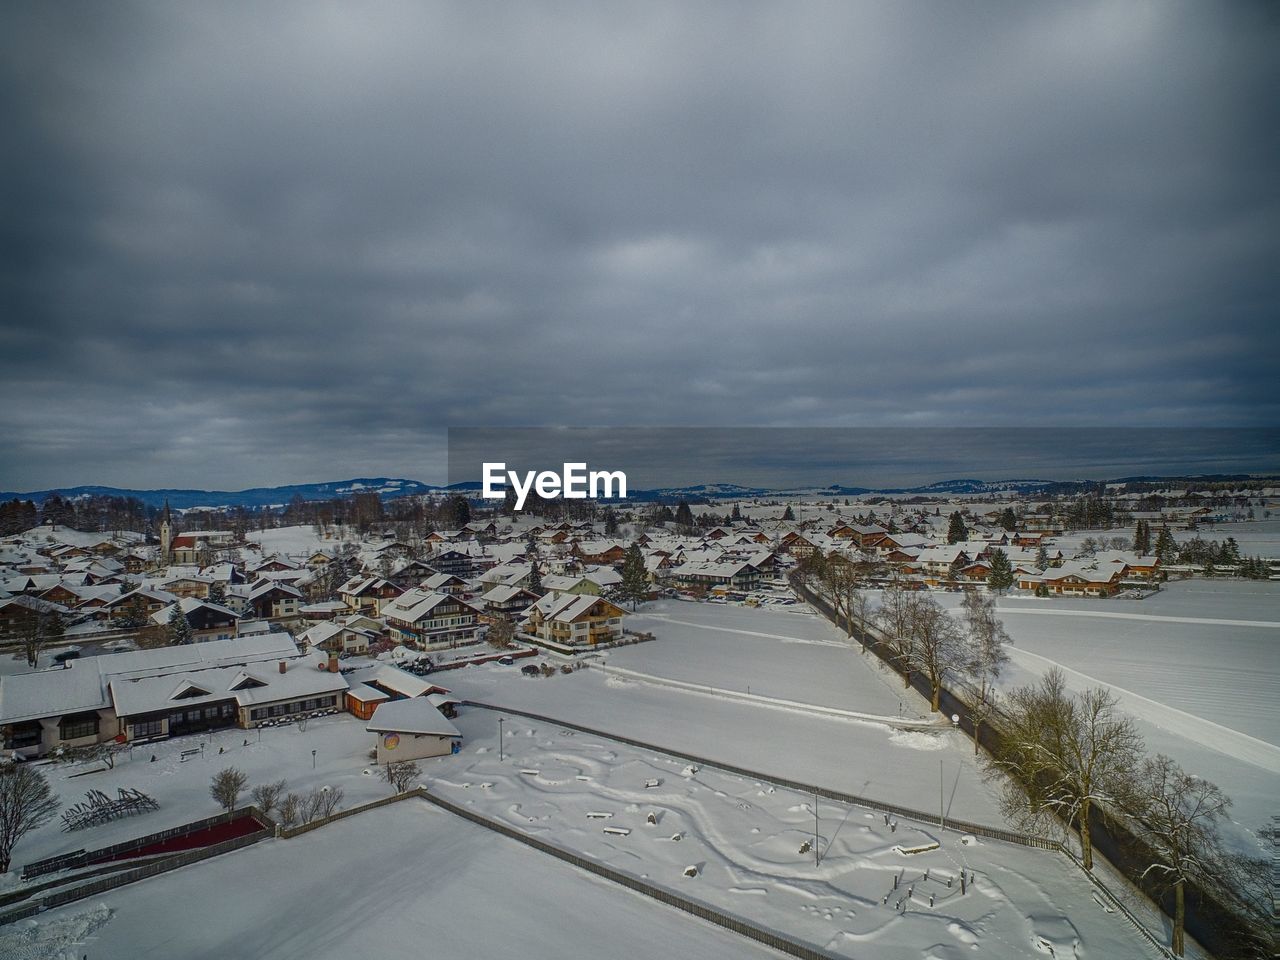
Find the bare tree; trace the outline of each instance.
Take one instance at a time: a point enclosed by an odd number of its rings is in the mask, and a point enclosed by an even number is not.
[[[1072,696],[1066,689],[1063,673],[1054,667],[1036,684],[1018,688],[1008,695],[1001,725],[1001,747],[990,763],[993,769],[1006,774],[1003,807],[1007,817],[1025,826],[1044,823],[1048,817],[1056,816],[1079,832],[1083,866],[1090,871],[1093,863],[1089,816],[1095,804],[1112,804],[1127,788],[1126,783],[1141,758],[1142,741],[1130,718],[1118,713],[1116,697],[1106,688],[1095,688]]]
[[[7,873],[10,867],[12,851],[18,842],[25,834],[49,821],[59,809],[60,804],[42,773],[28,764],[10,763],[0,767],[0,874]]]
[[[856,565],[843,555],[833,552],[820,569],[818,575],[818,587],[833,608],[839,618],[844,621],[846,635],[853,637],[856,624],[861,627],[865,622],[867,607],[866,598],[861,589],[861,579]]]
[[[251,791],[251,798],[254,804],[265,814],[270,814],[279,804],[285,793],[287,785],[286,781],[282,779],[273,783],[260,784]]]
[[[397,794],[406,792],[410,787],[421,775],[421,770],[418,764],[412,761],[389,762],[384,769],[384,777]]]
[[[213,776],[210,787],[210,793],[214,800],[227,811],[233,811],[248,781],[247,775],[235,767],[228,767]]]
[[[515,628],[511,619],[505,615],[500,615],[489,625],[486,637],[488,644],[498,650],[505,650],[510,646],[515,634]]]
[[[0,639],[17,644],[22,648],[29,667],[34,668],[38,666],[40,654],[47,645],[60,641],[66,632],[59,605],[34,597],[19,595],[10,606],[8,619],[3,622],[3,632]]]
[[[974,728],[974,753],[978,755],[981,727],[997,709],[997,681],[1009,658],[1004,648],[1012,641],[1002,623],[996,616],[996,602],[992,595],[968,589],[963,604],[965,629],[962,653],[962,669],[968,682],[965,688],[965,699]]]
[[[1134,828],[1149,862],[1139,877],[1155,879],[1158,889],[1173,891],[1175,903],[1171,948],[1178,957],[1184,954],[1185,894],[1187,884],[1197,883],[1215,887],[1220,885],[1220,868],[1225,859],[1218,832],[1219,824],[1226,819],[1231,802],[1214,783],[1186,773],[1170,758],[1161,754],[1143,761],[1117,806]]]
[[[913,663],[912,650],[913,637],[911,628],[914,606],[918,601],[914,594],[904,589],[895,578],[884,590],[877,615],[877,619],[891,646],[904,676],[904,687],[910,686]]]
[[[937,712],[940,708],[940,695],[947,678],[961,667],[961,633],[953,617],[930,597],[924,597],[912,604],[909,622],[909,630],[912,638],[909,659],[929,680],[931,710]]]
[[[302,799],[298,794],[290,792],[284,798],[280,800],[278,822],[284,827],[290,827],[299,822],[302,811]]]
[[[299,806],[300,821],[306,823],[332,816],[338,809],[344,797],[344,793],[341,787],[319,787],[314,789],[301,799]]]

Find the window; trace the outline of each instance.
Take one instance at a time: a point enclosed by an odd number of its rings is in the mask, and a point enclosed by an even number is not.
[[[134,739],[163,735],[163,721],[158,719],[145,721],[135,721],[130,724],[131,734]]]
[[[63,718],[60,724],[60,737],[64,740],[70,740],[97,735],[99,731],[99,719],[97,714],[83,715]]]

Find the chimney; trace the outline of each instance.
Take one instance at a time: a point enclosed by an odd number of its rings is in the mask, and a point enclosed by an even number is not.
[[[284,674],[287,670],[287,661],[281,660],[279,663],[279,673]]]
[[[334,651],[330,651],[328,655],[327,669],[329,673],[339,673],[339,662],[337,653]]]

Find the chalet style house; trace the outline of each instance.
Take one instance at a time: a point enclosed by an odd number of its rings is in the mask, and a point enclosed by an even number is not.
[[[339,596],[351,611],[374,617],[381,616],[384,607],[404,592],[402,588],[389,581],[377,576],[367,575],[356,575],[339,587]]]
[[[477,638],[479,610],[456,596],[419,589],[408,591],[383,607],[383,615],[392,638],[406,645],[421,648],[441,646],[455,646]]]
[[[534,637],[555,643],[573,646],[588,646],[620,640],[623,634],[622,622],[625,612],[618,606],[602,598],[590,595],[554,594],[548,595],[529,608],[523,623],[525,632]]]

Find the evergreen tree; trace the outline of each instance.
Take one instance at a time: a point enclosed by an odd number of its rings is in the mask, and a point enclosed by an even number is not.
[[[795,521],[795,516],[792,508],[789,504],[786,508],[782,517],[782,521]]]
[[[999,520],[1000,526],[1007,531],[1012,531],[1016,529],[1017,523],[1017,518],[1012,508],[1008,507],[1001,512]]]
[[[649,589],[648,579],[644,559],[638,544],[633,543],[628,549],[622,566],[622,582],[620,586],[620,595],[623,600],[631,602],[633,611],[639,601],[647,600]]]
[[[1002,592],[1012,586],[1014,581],[1012,569],[1007,556],[1002,550],[995,550],[991,559],[991,570],[988,580],[989,587],[996,592]]]
[[[968,531],[960,512],[956,511],[951,514],[948,530],[948,544],[953,544],[964,541],[968,539]]]
[[[614,536],[618,531],[619,526],[616,513],[612,508],[607,508],[604,512],[604,533],[608,536]]]
[[[528,581],[528,589],[532,592],[540,596],[544,593],[542,578],[536,554],[531,561],[531,570]]]
[[[1165,565],[1175,563],[1178,558],[1178,549],[1175,541],[1167,527],[1162,527],[1156,539],[1154,551],[1160,564]]]
[[[446,504],[446,521],[455,529],[460,529],[471,521],[471,511],[469,501],[463,495],[453,495]]]
[[[174,645],[188,644],[193,641],[193,636],[191,626],[181,608],[180,603],[174,603],[168,622],[169,642]]]
[[[674,517],[674,521],[677,526],[684,528],[691,528],[695,526],[695,521],[690,507],[687,501],[682,500],[678,502]]]
[[[1229,537],[1222,543],[1220,558],[1224,564],[1234,564],[1239,562],[1240,558],[1239,546],[1234,537]]]
[[[1134,552],[1140,556],[1144,556],[1148,554],[1151,548],[1150,530],[1149,525],[1145,520],[1139,520],[1136,525],[1133,546]]]
[[[207,598],[208,602],[220,605],[225,605],[226,601],[226,594],[225,587],[222,581],[215,580],[209,589]]]
[[[741,519],[741,512],[738,504],[735,502],[733,506],[730,519],[736,521]]]
[[[1043,571],[1048,569],[1050,561],[1049,560],[1047,549],[1042,543],[1037,551],[1036,566],[1039,570]]]

